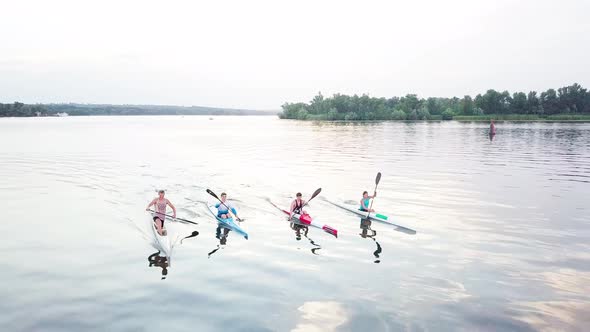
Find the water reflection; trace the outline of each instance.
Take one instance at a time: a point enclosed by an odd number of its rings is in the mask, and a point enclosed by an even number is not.
[[[298,242],[302,239],[302,233],[303,231],[303,235],[309,242],[313,247],[311,250],[312,254],[316,255],[320,255],[316,252],[321,249],[321,245],[317,244],[314,240],[308,237],[309,227],[295,222],[291,222],[290,224],[290,228],[295,231],[295,237]]]
[[[169,262],[167,257],[161,257],[160,255],[160,251],[158,251],[148,256],[149,267],[153,267],[160,268],[162,269],[161,274],[161,280],[165,280],[167,276],[168,272]]]
[[[194,231],[191,233],[192,234],[181,239],[180,243],[182,244],[182,242],[186,239],[193,238],[199,235],[199,232],[198,231]]]
[[[376,237],[377,233],[375,230],[371,229],[372,222],[368,219],[361,219],[360,222],[360,226],[361,232],[359,235],[363,238],[367,239],[367,238],[372,240],[374,241],[376,245],[376,249],[373,253],[373,254],[375,258],[374,263],[379,263],[381,262],[380,257],[381,252],[382,254],[382,248],[379,242],[376,241]]]
[[[0,197],[5,206],[5,219],[19,221],[0,225],[5,236],[2,248],[11,255],[0,255],[5,287],[1,288],[2,326],[4,331],[80,330],[109,325],[109,331],[147,331],[166,326],[175,331],[198,325],[199,330],[302,331],[440,331],[589,330],[590,232],[588,196],[590,169],[590,124],[503,123],[497,141],[489,142],[488,124],[447,122],[335,125],[244,117],[209,120],[198,117],[74,117],[62,119],[1,119],[0,125]],[[258,237],[246,243],[232,232],[231,239],[244,250],[222,254],[212,261],[205,255],[219,244],[213,221],[196,228],[171,222],[168,236],[184,238],[197,228],[206,235],[186,238],[171,261],[182,262],[186,245],[197,247],[190,262],[173,271],[166,261],[151,255],[147,270],[145,254],[155,253],[153,232],[142,208],[144,200],[153,194],[147,183],[170,189],[187,215],[211,218],[202,202],[208,200],[203,187],[229,187],[239,197],[248,197],[248,207],[256,213],[257,222],[248,225]],[[265,202],[264,197],[285,198],[297,188],[320,181],[328,194],[354,198],[367,183],[367,172],[391,174],[380,186],[376,210],[390,213],[389,221],[420,230],[420,237],[396,232],[396,227],[376,220],[365,230],[358,228],[360,216],[352,216],[323,204],[313,203],[314,214],[341,228],[342,238],[318,249],[301,234],[298,242],[288,222]],[[151,319],[155,283],[166,288],[156,294],[164,304],[165,321]],[[227,149],[214,149],[210,137],[227,131]],[[372,136],[371,153],[359,153],[359,137]],[[55,201],[71,201],[72,209],[55,210]],[[223,258],[223,268],[203,270],[203,266]],[[322,242],[323,231],[311,229],[306,235]],[[166,151],[165,158],[153,158],[153,150]],[[297,279],[297,292],[289,291],[289,281]],[[174,283],[159,281],[172,271]],[[239,167],[227,160],[238,160],[253,167]],[[211,320],[220,308],[224,308],[223,317]],[[149,140],[155,131],[165,140]],[[384,251],[395,258],[380,258]],[[203,163],[203,156],[216,155]],[[91,132],[109,132],[101,136]]]
[[[215,249],[208,253],[208,258],[219,250],[224,248],[227,243],[228,236],[231,230],[222,226],[218,225],[216,229],[216,233],[215,237],[219,240],[219,243],[217,244]]]

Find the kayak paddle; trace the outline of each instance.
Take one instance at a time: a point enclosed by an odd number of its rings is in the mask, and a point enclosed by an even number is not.
[[[381,178],[381,174],[379,171],[378,173],[375,180],[376,185],[375,188],[374,192],[376,195],[376,190]],[[368,210],[370,210],[369,211],[366,218],[367,220],[369,217],[371,212],[370,211],[372,207],[374,200],[375,197],[372,198],[371,203]]]
[[[180,218],[177,218],[167,214],[163,214],[150,209],[149,211],[155,213],[161,214],[172,219],[173,219],[189,223],[193,224],[198,225],[198,224],[199,223],[188,220]]]
[[[302,208],[308,204],[311,200],[317,196],[318,196],[321,191],[321,188],[318,188],[312,195],[310,199],[302,206]]]
[[[215,198],[224,206],[228,209],[228,213],[233,214],[230,208],[222,201],[221,200],[216,194],[209,189],[206,189],[207,193],[214,197]],[[235,216],[237,221],[240,222],[244,221],[241,219],[236,216]]]

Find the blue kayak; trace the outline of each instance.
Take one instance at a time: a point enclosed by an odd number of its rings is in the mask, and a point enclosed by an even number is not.
[[[225,219],[218,217],[218,211],[214,204],[208,204],[207,206],[212,215],[215,217],[219,225],[230,230],[234,231],[239,234],[243,236],[246,239],[248,239],[248,234],[235,222],[233,218],[229,218]]]

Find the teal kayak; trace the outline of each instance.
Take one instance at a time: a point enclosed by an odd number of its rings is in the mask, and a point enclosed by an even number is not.
[[[230,230],[234,231],[242,236],[246,239],[248,239],[248,234],[235,222],[233,218],[229,218],[225,219],[218,217],[218,211],[214,204],[208,204],[207,206],[212,215],[214,216],[217,221],[219,225]]]

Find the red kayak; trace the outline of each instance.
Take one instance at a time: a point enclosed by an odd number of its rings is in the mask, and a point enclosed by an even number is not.
[[[315,227],[321,229],[326,232],[336,237],[337,237],[337,230],[327,225],[324,225],[316,221],[308,214],[298,214],[294,213],[293,218],[297,219],[298,223],[302,225]],[[290,212],[281,208],[275,204],[273,202],[269,201],[272,205],[284,213],[288,216]]]

